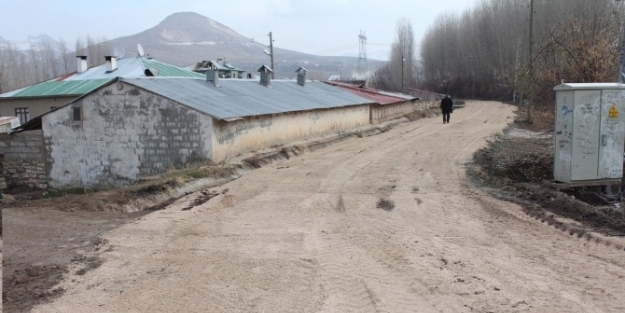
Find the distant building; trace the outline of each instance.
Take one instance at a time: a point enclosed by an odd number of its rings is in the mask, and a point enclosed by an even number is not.
[[[25,123],[33,117],[41,115],[106,84],[117,77],[131,78],[152,77],[177,78],[200,78],[204,75],[168,64],[139,56],[135,57],[118,59],[113,56],[106,56],[104,65],[87,68],[87,56],[77,56],[77,71],[46,81],[8,92],[0,94],[0,116],[17,116],[21,123]]]
[[[20,124],[19,118],[12,116],[0,116],[0,133],[8,133],[11,129],[19,126]]]
[[[205,60],[197,63],[193,69],[193,71],[198,73],[205,74],[209,69],[213,69],[217,70],[220,78],[234,78],[238,79],[245,78],[253,78],[253,76],[245,75],[245,70],[234,67],[233,65],[226,62],[225,59],[218,59],[215,61],[209,60],[207,61]]]
[[[399,118],[416,110],[426,109],[429,104],[425,102],[417,102],[420,98],[402,93],[385,91],[366,87],[364,83],[354,84],[336,81],[328,81],[325,83],[344,89],[357,95],[371,100],[373,103],[370,110],[370,123],[375,124]]]

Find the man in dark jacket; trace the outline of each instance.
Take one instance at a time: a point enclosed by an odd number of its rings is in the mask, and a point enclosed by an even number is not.
[[[442,111],[444,124],[449,122],[450,119],[450,115],[453,111],[453,102],[449,95],[446,95],[442,100],[440,106]]]

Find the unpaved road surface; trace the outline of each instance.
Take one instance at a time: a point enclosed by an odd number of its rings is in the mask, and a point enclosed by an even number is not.
[[[107,243],[99,252],[104,264],[79,276],[72,270],[62,285],[67,292],[55,301],[35,308],[35,312],[625,312],[625,253],[575,237],[526,216],[518,206],[494,199],[466,182],[465,171],[474,151],[483,146],[487,137],[502,130],[513,119],[513,108],[496,102],[472,102],[453,114],[451,124],[443,124],[440,117],[402,124],[383,134],[365,138],[356,138],[258,169],[228,184],[212,190],[221,193],[200,206],[185,210],[196,195],[186,197],[163,210],[152,213],[106,234]]]

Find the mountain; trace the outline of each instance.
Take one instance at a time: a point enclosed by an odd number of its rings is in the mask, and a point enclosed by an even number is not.
[[[41,34],[37,36],[28,36],[26,41],[30,43],[28,47],[24,50],[33,49],[39,51],[44,49],[49,48],[53,50],[58,54],[62,52],[61,43],[48,35],[44,34]]]
[[[120,47],[125,49],[127,55],[136,55],[138,42],[144,49],[145,53],[158,60],[179,66],[188,67],[203,60],[213,60],[223,58],[235,66],[254,73],[263,64],[270,65],[270,58],[264,51],[267,47],[241,35],[227,26],[202,15],[191,12],[183,12],[170,15],[156,26],[137,34],[111,40],[111,46],[115,48]],[[331,75],[349,75],[357,68],[358,58],[352,57],[335,57],[317,56],[280,48],[274,47],[274,61],[276,73],[276,78],[292,77],[294,72],[298,67],[302,66],[308,69],[314,79],[326,79]],[[377,61],[369,61],[373,67],[381,63]]]

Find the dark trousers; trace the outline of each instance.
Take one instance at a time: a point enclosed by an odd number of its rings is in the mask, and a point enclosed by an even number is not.
[[[450,112],[445,112],[444,110],[443,115],[443,122],[445,123],[449,123],[450,119]]]

